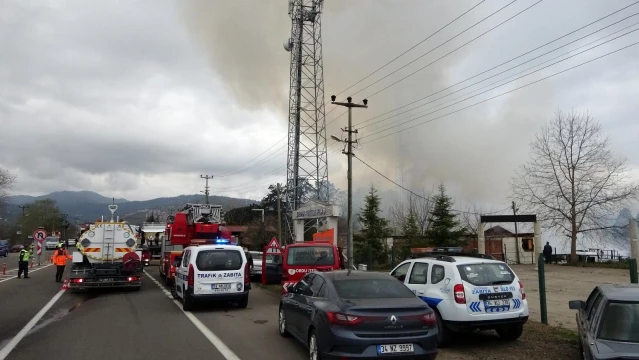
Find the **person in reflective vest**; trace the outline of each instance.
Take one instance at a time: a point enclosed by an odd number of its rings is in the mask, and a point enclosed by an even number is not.
[[[28,264],[29,260],[33,257],[33,251],[34,247],[35,246],[31,245],[26,249],[22,249],[19,254],[19,259],[18,278],[21,278],[22,273],[24,272],[24,277],[25,279],[29,279],[28,272],[29,268]]]
[[[57,269],[56,274],[56,282],[62,282],[62,278],[64,273],[65,268],[67,259],[72,259],[72,256],[69,255],[62,243],[57,245],[57,249],[53,256],[53,262],[56,266]]]

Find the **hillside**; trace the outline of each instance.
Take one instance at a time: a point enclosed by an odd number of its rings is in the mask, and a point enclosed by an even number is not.
[[[73,222],[91,221],[104,215],[106,218],[109,213],[106,205],[114,203],[112,199],[90,191],[61,191],[37,197],[22,195],[9,196],[7,210],[8,218],[16,218],[23,210],[18,206],[32,203],[38,200],[49,199],[54,200],[62,212],[68,214],[68,218]],[[158,198],[142,201],[130,201],[116,197],[115,202],[119,207],[116,214],[133,223],[139,223],[152,211],[166,214],[169,210],[173,211],[187,203],[204,203],[204,196],[199,194]],[[225,211],[250,204],[258,201],[247,199],[242,199],[220,196],[210,196],[210,203],[223,206]]]

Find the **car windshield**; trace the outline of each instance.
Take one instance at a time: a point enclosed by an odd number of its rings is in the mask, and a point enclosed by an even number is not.
[[[332,265],[335,263],[333,249],[331,246],[303,246],[295,247],[293,246],[289,248],[287,258],[287,265],[294,266]]]
[[[475,264],[465,264],[457,266],[459,270],[462,280],[476,286],[503,285],[511,284],[514,280],[515,276],[509,267],[503,263],[479,263]]]
[[[334,280],[333,283],[337,293],[341,298],[348,299],[373,299],[396,298],[414,298],[415,294],[403,284],[393,278],[387,279],[363,279],[355,277],[351,279],[344,279]]]
[[[235,250],[204,250],[197,253],[196,264],[198,270],[205,271],[239,270],[243,263],[240,251]]]
[[[627,303],[611,302],[608,305],[604,315],[599,336],[599,339],[604,340],[617,341],[624,342],[639,343],[639,302]]]

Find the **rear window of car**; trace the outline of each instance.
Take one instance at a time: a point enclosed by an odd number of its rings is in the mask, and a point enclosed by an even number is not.
[[[6,247],[7,245],[8,247],[8,240],[0,240],[0,246]]]
[[[515,275],[507,265],[502,263],[479,263],[475,264],[465,264],[456,266],[459,270],[462,280],[476,286],[503,285],[511,284],[515,280]]]
[[[368,279],[354,278],[352,279],[344,279],[334,280],[333,283],[337,293],[341,298],[348,299],[373,299],[396,298],[414,298],[415,294],[402,283],[393,278],[389,279]]]
[[[601,326],[599,338],[603,340],[617,341],[622,342],[639,343],[639,303],[625,303],[613,302],[608,304]]]
[[[330,265],[334,265],[335,261],[333,250],[333,247],[327,246],[301,246],[299,247],[290,247],[288,250],[287,265],[294,266]]]
[[[196,264],[197,268],[201,271],[213,271],[236,270],[242,269],[243,260],[240,252],[236,250],[203,250],[197,253]]]

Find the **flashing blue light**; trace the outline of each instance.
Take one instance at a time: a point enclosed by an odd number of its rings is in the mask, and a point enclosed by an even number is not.
[[[216,239],[215,242],[217,244],[229,244],[229,240],[225,239]]]

